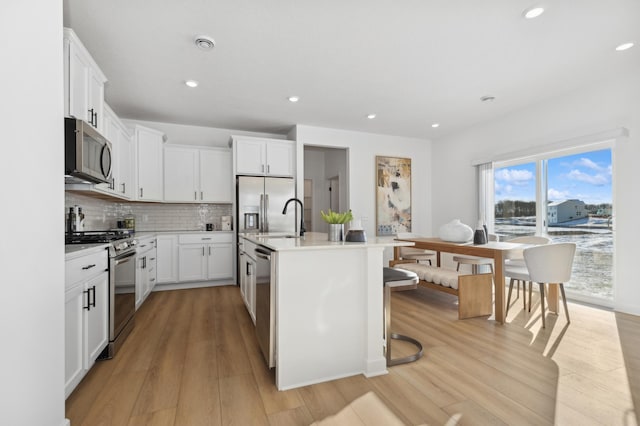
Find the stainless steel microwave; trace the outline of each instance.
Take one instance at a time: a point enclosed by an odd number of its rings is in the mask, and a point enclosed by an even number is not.
[[[65,120],[65,177],[71,177],[77,180],[95,183],[109,183],[111,179],[112,157],[111,144],[95,129],[88,123],[82,120],[68,117]]]

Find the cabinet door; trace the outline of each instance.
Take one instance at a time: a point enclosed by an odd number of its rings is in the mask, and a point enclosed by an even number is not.
[[[88,103],[89,68],[79,48],[74,44],[69,42],[68,50],[69,54],[68,62],[68,96],[69,108],[68,113],[69,115],[89,122],[88,111],[89,110]]]
[[[241,174],[264,175],[266,172],[266,150],[265,141],[257,140],[248,140],[238,139],[236,143],[236,173]]]
[[[104,128],[103,125],[103,111],[104,89],[104,83],[101,79],[100,75],[91,68],[89,68],[88,77],[88,109],[89,121],[98,131],[102,133]]]
[[[208,279],[224,279],[233,277],[233,255],[232,244],[214,244],[212,245],[208,245],[207,252],[208,250]]]
[[[239,272],[238,279],[241,295],[246,306],[249,307],[247,297],[246,287],[247,283],[246,274],[247,269],[247,265],[246,261],[247,257],[244,252],[240,252],[238,259],[238,266]]]
[[[174,283],[178,281],[178,254],[177,235],[159,235],[157,238],[157,250],[156,273],[158,283]]]
[[[85,374],[84,349],[84,309],[87,304],[87,298],[84,292],[84,286],[79,284],[65,292],[65,399],[70,394]]]
[[[133,145],[133,141],[129,134],[121,127],[118,133],[118,175],[116,185],[117,193],[126,198],[132,198],[134,189],[133,178],[133,167],[132,169],[134,154]]]
[[[138,126],[136,130],[137,153],[138,167],[138,199],[152,201],[162,201],[163,195],[163,167],[162,134],[158,132]]]
[[[145,266],[147,262],[146,255],[139,255],[137,258],[136,272],[135,293],[135,308],[136,310],[140,307],[142,303],[146,285],[147,281],[147,270]]]
[[[199,167],[200,175],[200,200],[207,202],[232,202],[232,165],[231,152],[227,150],[200,150],[200,158]]]
[[[294,172],[294,144],[290,141],[268,141],[266,145],[266,151],[267,161],[266,172],[268,175],[287,176],[293,176]]]
[[[165,147],[164,176],[164,201],[198,201],[202,199],[202,195],[198,187],[198,150],[192,149],[173,147]]]
[[[206,279],[207,264],[208,254],[206,250],[206,246],[202,244],[179,245],[179,281],[201,281]]]
[[[109,286],[109,276],[106,272],[86,283],[85,289],[88,293],[89,303],[89,309],[85,312],[87,323],[87,330],[86,337],[87,345],[86,370],[92,366],[99,355],[108,343],[108,312],[109,296],[108,292]]]

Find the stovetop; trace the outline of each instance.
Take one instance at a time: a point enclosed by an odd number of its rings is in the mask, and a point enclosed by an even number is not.
[[[117,230],[90,231],[67,233],[65,235],[65,244],[76,244],[99,243],[105,243],[125,239],[133,238],[135,234],[134,230],[124,229],[115,229]]]

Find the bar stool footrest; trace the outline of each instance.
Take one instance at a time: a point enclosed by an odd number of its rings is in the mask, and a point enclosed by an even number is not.
[[[392,339],[400,340],[405,341],[411,343],[417,347],[418,351],[411,355],[404,357],[392,359],[390,358],[387,359],[387,366],[391,366],[413,362],[419,360],[423,355],[423,348],[421,343],[415,339],[407,336],[394,333],[390,333],[389,336]]]

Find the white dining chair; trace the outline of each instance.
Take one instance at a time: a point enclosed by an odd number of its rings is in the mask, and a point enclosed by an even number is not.
[[[460,255],[455,255],[452,259],[457,264],[456,271],[459,271],[460,265],[464,264],[471,265],[472,269],[472,274],[477,274],[479,266],[484,265],[488,265],[490,269],[492,274],[494,273],[493,264],[493,259],[474,256]],[[497,235],[493,234],[488,234],[488,241],[498,241]]]
[[[514,279],[510,274],[510,272],[521,273],[522,268],[526,268],[522,251],[517,253],[513,253],[510,258],[505,260],[505,269],[504,276],[510,278],[506,310],[505,316],[509,312],[510,302],[514,282],[517,284],[517,290],[516,297],[518,298],[520,294],[520,286],[521,280]],[[515,243],[537,245],[542,245],[551,243],[551,239],[547,237],[531,235],[533,236],[526,236],[516,237],[506,241],[514,244]],[[523,291],[523,308],[526,308],[526,292],[527,282],[522,281]]]
[[[429,250],[418,249],[410,247],[400,247],[400,251],[399,255],[401,260],[415,260],[418,264],[422,261],[428,262],[430,266],[432,264],[432,259],[436,257],[436,252]],[[396,235],[398,239],[417,238],[421,237],[414,233],[397,233]]]
[[[511,273],[511,278],[533,283],[534,282],[539,283],[540,289],[540,296],[543,328],[545,328],[545,284],[559,284],[568,324],[570,321],[565,292],[563,284],[571,279],[572,268],[575,255],[576,247],[575,243],[558,243],[541,245],[524,249],[523,254],[525,263],[525,267],[518,270],[514,268]],[[529,288],[529,311],[531,308],[531,285]]]

